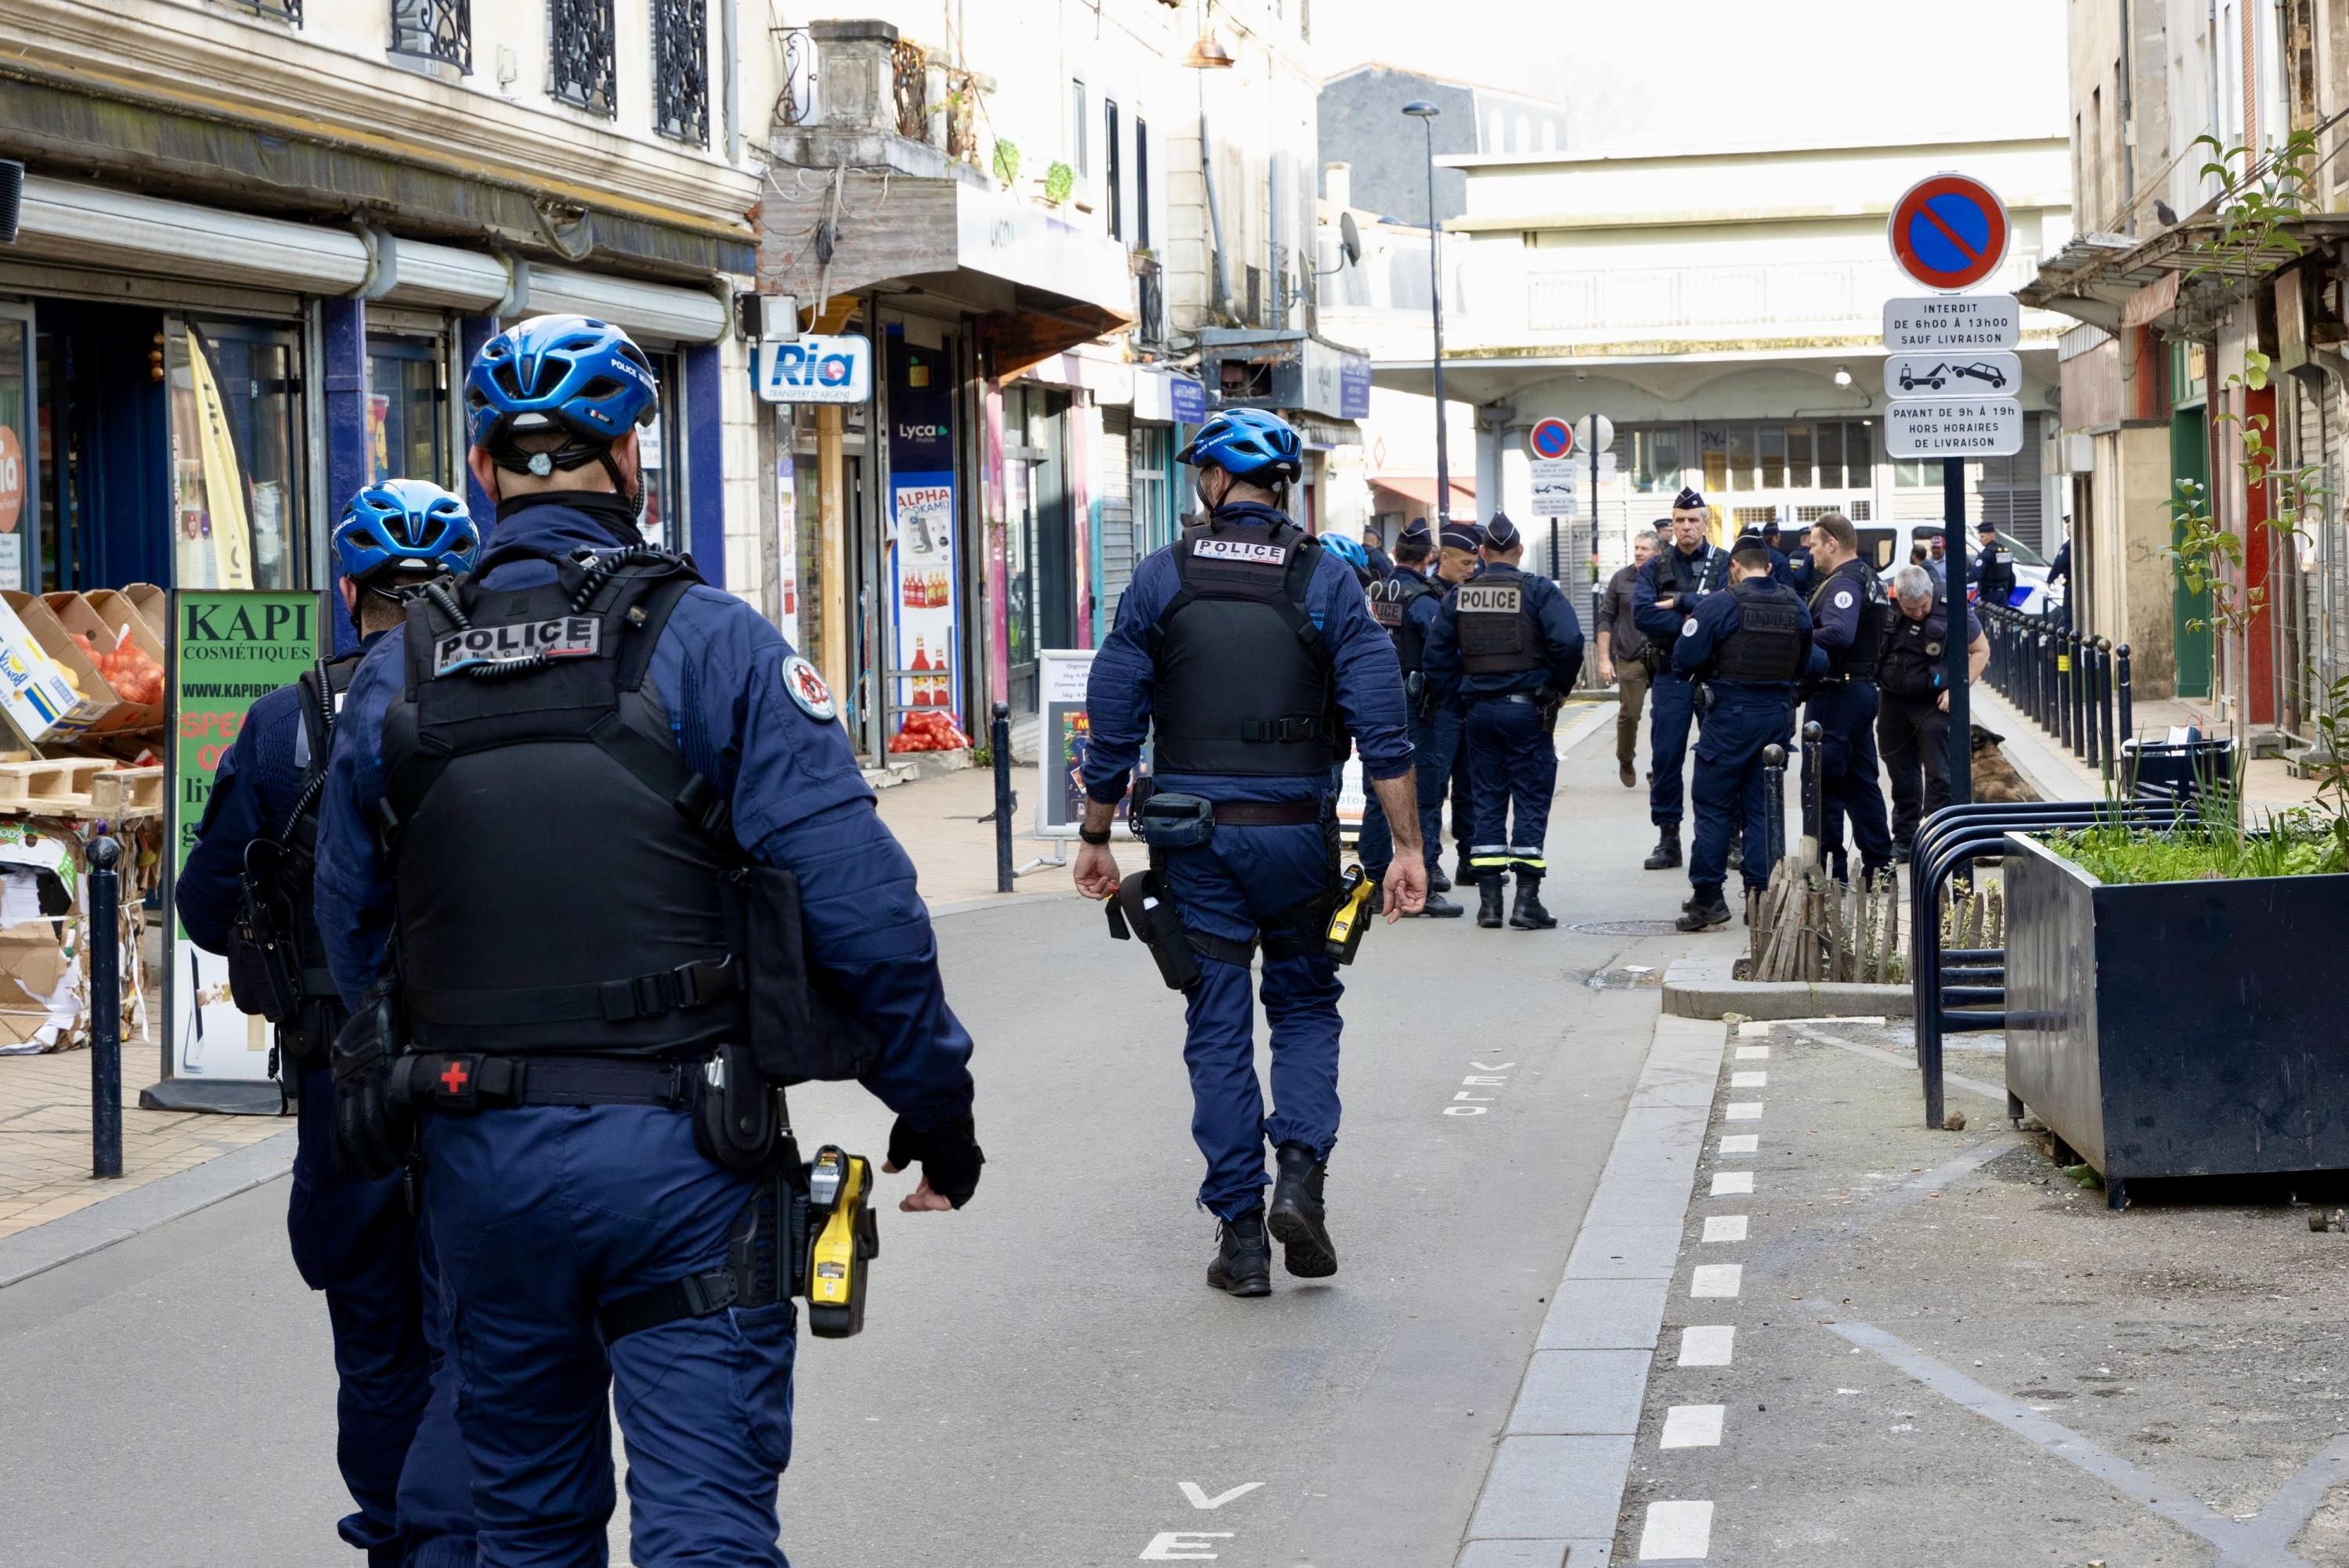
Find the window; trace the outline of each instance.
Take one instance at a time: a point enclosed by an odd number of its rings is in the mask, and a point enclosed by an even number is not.
[[[164,346],[171,434],[176,581],[178,587],[289,589],[303,582],[296,555],[304,527],[303,407],[298,335],[291,330],[247,323],[205,322],[192,331],[182,318],[167,317]]]
[[[1107,232],[1113,239],[1123,239],[1120,109],[1114,100],[1105,99],[1103,121],[1104,136],[1104,174]]]
[[[1728,432],[1728,488],[1736,490],[1750,490],[1755,489],[1755,429],[1751,424],[1739,423],[1731,427]]]
[[[1134,224],[1137,247],[1145,251],[1152,248],[1150,170],[1149,137],[1146,122],[1137,116],[1134,122],[1133,143],[1134,169]]]
[[[391,0],[391,53],[454,66],[460,72],[471,72],[470,0]]]
[[[1940,459],[1896,459],[1893,464],[1895,487],[1903,489],[1937,488],[1942,485],[1944,477]]]
[[[709,141],[709,86],[707,64],[707,20],[705,0],[654,0],[655,47],[656,128],[662,136],[706,149]]]
[[[1071,84],[1071,125],[1070,164],[1075,174],[1081,178],[1089,174],[1088,140],[1089,121],[1086,88],[1083,80],[1072,78]]]
[[[609,119],[616,119],[613,0],[548,0],[549,44],[548,95],[561,101]]]
[[[449,459],[449,407],[444,345],[428,338],[369,337],[367,347],[367,431],[371,476],[376,482],[393,478],[419,479],[447,486],[454,476]]]
[[[1676,425],[1628,430],[1621,439],[1629,442],[1630,480],[1635,492],[1676,495],[1682,485],[1682,428]]]
[[[299,27],[303,20],[303,0],[230,0],[231,5],[257,16],[266,16],[284,21]]]
[[[657,548],[684,550],[682,511],[683,453],[681,438],[684,428],[680,392],[683,387],[681,358],[676,355],[651,352],[648,356],[658,385],[672,393],[662,397],[655,422],[638,428],[639,461],[646,500],[639,526],[647,541]]]

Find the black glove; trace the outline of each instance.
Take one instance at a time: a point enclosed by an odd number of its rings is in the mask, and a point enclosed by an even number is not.
[[[947,1199],[955,1209],[962,1208],[974,1194],[986,1157],[975,1140],[975,1123],[970,1116],[927,1131],[916,1130],[902,1115],[893,1126],[885,1162],[900,1169],[918,1161],[932,1191]]]
[[[390,1082],[393,1068],[403,1049],[395,980],[387,975],[366,993],[357,1010],[338,1033],[332,1050],[334,1090],[331,1132],[336,1165],[345,1172],[367,1180],[379,1180],[399,1171],[413,1146],[416,1119],[413,1108],[392,1098]]]

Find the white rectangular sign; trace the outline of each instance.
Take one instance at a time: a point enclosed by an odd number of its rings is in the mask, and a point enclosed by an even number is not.
[[[2014,348],[2020,341],[2020,305],[2011,294],[1957,294],[1889,299],[1884,305],[1884,345],[1890,352],[1933,354]]]
[[[2011,456],[2021,451],[2023,442],[2023,420],[2019,398],[1895,400],[1885,410],[1886,451],[1895,459]]]
[[[803,335],[796,339],[778,342],[762,341],[754,346],[751,356],[752,382],[759,398],[772,403],[860,404],[870,400],[872,377],[872,354],[869,339],[861,335]]]
[[[2012,352],[1993,351],[1975,353],[1930,354],[1898,354],[1888,356],[1884,368],[1884,387],[1888,398],[1974,397],[2016,395],[2023,376],[2019,356]]]
[[[1532,459],[1528,465],[1531,476],[1534,515],[1547,517],[1567,516],[1576,511],[1587,460],[1576,458],[1551,459]]]

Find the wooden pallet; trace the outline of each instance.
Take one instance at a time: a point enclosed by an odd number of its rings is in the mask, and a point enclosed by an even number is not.
[[[0,762],[0,804],[36,808],[86,802],[94,779],[113,766],[108,760],[92,758],[62,758],[58,759]]]
[[[109,820],[160,815],[163,804],[163,769],[158,765],[144,768],[110,769],[98,774],[90,782],[90,815]]]
[[[0,760],[0,816],[99,818],[110,820],[160,815],[162,808],[163,771],[160,766],[128,769],[104,758],[61,758],[52,760]]]

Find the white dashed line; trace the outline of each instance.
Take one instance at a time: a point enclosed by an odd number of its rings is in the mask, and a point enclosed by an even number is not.
[[[1734,1326],[1692,1326],[1683,1328],[1677,1365],[1683,1367],[1727,1367],[1733,1362],[1735,1330]]]
[[[1761,1119],[1764,1108],[1762,1102],[1729,1102],[1724,1109],[1723,1117],[1724,1120],[1757,1120]]]
[[[1732,1072],[1730,1087],[1740,1088],[1755,1088],[1766,1087],[1768,1075],[1765,1071],[1758,1070]]]
[[[1661,1447],[1665,1449],[1717,1447],[1721,1445],[1725,1407],[1717,1405],[1671,1406],[1667,1412],[1661,1438]]]
[[[1751,1195],[1754,1190],[1754,1174],[1752,1171],[1718,1171],[1713,1175],[1711,1195],[1716,1197],[1733,1195]]]
[[[1771,1054],[1771,1047],[1767,1046],[1740,1046],[1735,1048],[1735,1058],[1742,1060],[1769,1059]]]
[[[1734,1298],[1740,1295],[1742,1287],[1742,1264],[1702,1264],[1695,1267],[1692,1274],[1691,1295],[1692,1298]]]
[[[1705,1222],[1702,1243],[1708,1243],[1744,1242],[1748,1239],[1749,1216],[1744,1215],[1709,1216]]]
[[[1744,1134],[1740,1135],[1723,1135],[1719,1140],[1718,1150],[1721,1155],[1751,1154],[1758,1152],[1758,1135]]]
[[[1649,1505],[1639,1549],[1639,1560],[1645,1562],[1701,1559],[1708,1554],[1713,1505],[1711,1501],[1658,1501]]]

